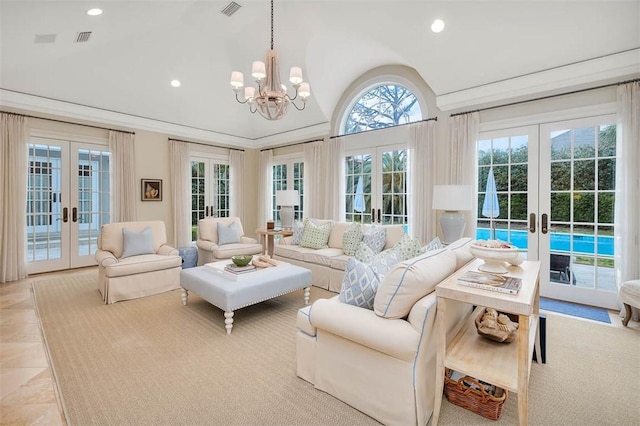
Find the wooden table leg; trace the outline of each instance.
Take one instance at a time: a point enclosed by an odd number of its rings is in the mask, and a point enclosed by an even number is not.
[[[267,243],[268,248],[267,252],[270,257],[274,256],[273,255],[274,249],[274,235],[270,235],[272,234],[268,235],[268,245]]]
[[[260,242],[262,246],[262,254],[267,254],[267,248],[266,243],[267,245],[266,235],[264,234],[260,234]]]
[[[445,371],[444,366],[444,359],[446,347],[446,330],[445,326],[446,310],[446,299],[442,298],[437,298],[437,306],[436,323],[437,337],[436,368],[436,382],[434,408],[431,426],[436,426],[438,422],[442,403],[444,384],[444,375]]]

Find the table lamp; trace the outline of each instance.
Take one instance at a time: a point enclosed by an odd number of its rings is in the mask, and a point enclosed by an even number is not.
[[[439,220],[443,235],[443,244],[449,244],[462,237],[466,224],[466,219],[463,211],[471,210],[473,197],[471,185],[434,185],[432,208],[436,210],[444,210]]]
[[[294,210],[293,206],[299,205],[299,195],[297,190],[281,190],[276,192],[276,205],[281,207],[280,208],[279,212],[281,224],[282,229],[291,229],[293,226],[294,214]]]

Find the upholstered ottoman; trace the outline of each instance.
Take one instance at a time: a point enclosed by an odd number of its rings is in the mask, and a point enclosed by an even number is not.
[[[640,280],[632,280],[623,283],[620,289],[619,296],[620,303],[623,303],[625,310],[625,316],[622,322],[625,327],[627,326],[629,321],[632,317],[636,320],[640,320],[638,310],[640,307]]]
[[[180,283],[182,287],[182,304],[187,305],[188,292],[192,291],[213,305],[224,311],[226,332],[230,335],[233,325],[234,310],[268,300],[299,289],[304,289],[304,303],[308,304],[309,300],[311,281],[311,272],[304,268],[282,262],[277,266],[239,275],[235,277],[224,271],[224,265],[230,261],[222,261],[198,267],[181,270]]]

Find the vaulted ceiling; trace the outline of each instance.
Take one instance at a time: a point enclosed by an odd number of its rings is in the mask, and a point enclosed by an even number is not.
[[[290,66],[300,65],[313,93],[304,112],[292,110],[280,121],[267,121],[236,102],[229,83],[231,70],[241,70],[249,82],[251,62],[263,59],[270,37],[270,5],[268,0],[236,0],[242,7],[230,17],[220,12],[230,1],[151,0],[117,1],[0,0],[0,105],[126,126],[144,127],[197,139],[247,146],[263,146],[285,140],[328,134],[335,107],[346,88],[366,71],[381,65],[398,64],[413,67],[436,94],[440,109],[449,110],[543,93],[560,88],[587,85],[640,73],[640,1],[531,1],[275,0],[275,47],[280,56],[282,80],[286,82]],[[445,30],[437,34],[429,30],[435,17],[445,20]],[[85,13],[90,7],[100,7],[105,13],[94,18]],[[78,32],[92,32],[87,42],[74,42]],[[55,42],[35,42],[38,36],[55,35]],[[183,82],[177,89],[169,84],[173,78]]]

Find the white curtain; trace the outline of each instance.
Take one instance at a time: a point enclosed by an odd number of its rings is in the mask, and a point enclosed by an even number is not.
[[[25,216],[26,206],[28,121],[26,117],[4,113],[0,113],[0,198],[1,202],[0,207],[0,282],[14,281],[25,278],[27,274],[27,269],[25,252],[26,248],[26,220]]]
[[[111,223],[136,220],[136,207],[140,188],[137,186],[135,178],[135,163],[134,134],[110,130],[109,133],[109,149],[112,156],[111,161]]]
[[[190,161],[190,151],[189,144],[183,141],[169,140],[170,168],[169,172],[172,204],[173,220],[173,244],[177,247],[188,247],[191,243],[191,184]]]
[[[322,151],[322,143],[318,142],[306,143],[303,148],[304,160],[304,217],[308,217],[319,218],[323,217],[324,211],[324,171],[324,165]]]
[[[345,145],[344,138],[341,137],[332,139],[325,142],[326,150],[326,175],[323,182],[326,182],[324,200],[324,218],[339,221],[343,220],[345,213],[344,173],[345,151]]]
[[[640,82],[636,81],[618,86],[617,93],[617,147],[615,217],[614,227],[616,280],[618,288],[626,281],[640,279],[640,171]],[[633,308],[633,317],[636,321],[640,316],[640,310]]]
[[[436,120],[410,124],[409,159],[409,212],[410,228],[414,237],[419,239],[423,243],[427,243],[437,235],[436,213],[432,208],[433,187],[436,180]]]
[[[273,150],[265,150],[260,152],[259,163],[259,174],[257,219],[258,227],[262,228],[266,227],[267,220],[273,220],[271,203],[272,199],[272,174]]]
[[[453,116],[449,120],[450,148],[449,183],[455,185],[472,185],[473,190],[473,194],[477,194],[477,148],[476,144],[479,134],[479,112],[471,113]],[[472,202],[472,210],[466,214],[467,220],[464,235],[468,236],[475,237],[477,224],[477,197],[474,196]]]
[[[243,224],[244,222],[244,203],[243,192],[244,182],[243,178],[244,174],[244,170],[245,152],[241,150],[231,149],[229,154],[230,164],[230,195],[231,201],[230,212],[230,216],[238,216]]]

